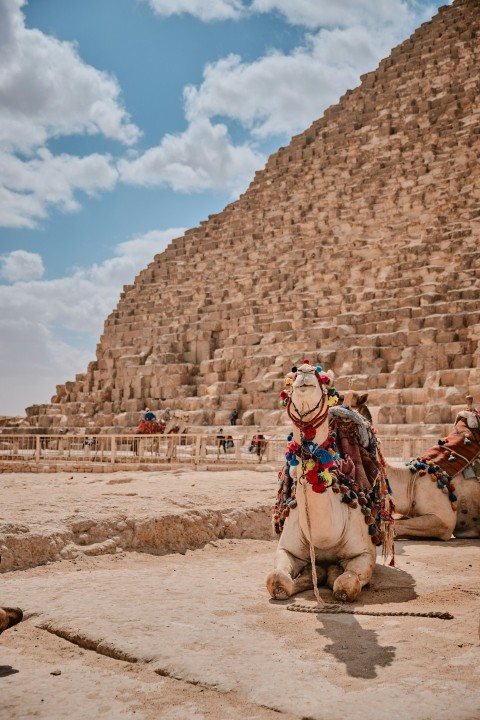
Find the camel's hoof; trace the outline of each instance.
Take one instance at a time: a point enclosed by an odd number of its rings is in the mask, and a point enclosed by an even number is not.
[[[289,596],[287,592],[283,587],[279,586],[274,588],[273,593],[273,599],[278,600],[285,600],[289,598]]]
[[[23,618],[23,612],[20,608],[2,607],[0,609],[0,634],[7,629],[15,625],[20,622]]]
[[[359,596],[362,587],[358,576],[350,571],[347,571],[336,580],[333,586],[333,594],[335,599],[341,602],[352,602]]]

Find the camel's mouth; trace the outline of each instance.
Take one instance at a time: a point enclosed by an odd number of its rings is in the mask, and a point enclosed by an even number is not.
[[[312,377],[310,374],[305,376],[297,377],[293,384],[293,389],[298,390],[305,390],[310,388],[314,388],[318,386],[318,383],[315,377]]]

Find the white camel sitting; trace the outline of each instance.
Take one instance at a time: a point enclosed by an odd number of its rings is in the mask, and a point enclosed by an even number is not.
[[[350,414],[347,425],[351,431],[352,419],[364,430],[363,420],[357,413],[343,408],[331,410],[329,423],[329,409],[337,400],[336,390],[327,387],[331,380],[319,366],[314,367],[306,361],[297,369],[293,368],[286,380],[286,389],[281,395],[294,425],[286,465],[279,475],[280,485],[274,517],[277,531],[281,533],[274,561],[274,570],[267,576],[267,589],[274,599],[283,600],[301,591],[312,588],[312,559],[318,585],[326,581],[338,601],[354,601],[363,587],[370,581],[376,562],[376,544],[384,544],[384,550],[393,548],[393,510],[381,464],[375,461],[377,451],[356,447],[358,457],[367,455],[376,475],[370,485],[365,475],[361,479],[356,472],[359,468],[343,451],[337,433],[344,420],[340,415]],[[374,443],[374,438],[364,431],[363,446]],[[341,453],[336,452],[337,439]]]
[[[454,430],[436,446],[407,464],[388,463],[387,472],[395,500],[396,510],[403,518],[396,520],[396,534],[400,536],[449,540],[453,535],[457,538],[480,538],[480,411],[469,404],[468,408],[457,415]]]
[[[402,517],[396,519],[395,526],[396,535],[401,537],[428,538],[447,540],[453,535],[457,538],[480,538],[480,409],[474,407],[473,396],[466,395],[467,407],[457,414],[454,427],[449,436],[440,440],[437,445],[408,463],[387,462],[386,470],[395,502],[397,514]],[[351,407],[366,417],[371,416],[366,405],[368,394],[358,395],[354,393],[351,398]]]

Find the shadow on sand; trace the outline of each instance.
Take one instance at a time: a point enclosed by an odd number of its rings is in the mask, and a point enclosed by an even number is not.
[[[316,615],[320,626],[317,631],[319,635],[324,637],[331,642],[325,646],[324,651],[330,654],[338,661],[344,664],[349,676],[366,679],[377,678],[377,668],[390,666],[395,660],[396,646],[380,646],[376,631],[361,626],[359,616],[349,614],[333,615],[323,613]],[[377,565],[372,582],[362,590],[361,594],[355,603],[345,605],[346,609],[381,611],[377,605],[405,603],[416,598],[415,582],[412,576],[403,570]],[[321,588],[321,594],[326,603],[334,602],[331,592]],[[309,591],[295,597],[314,600],[313,592]],[[384,622],[384,618],[365,617],[365,620],[375,620],[380,624]],[[401,607],[390,609],[396,611],[406,609]]]

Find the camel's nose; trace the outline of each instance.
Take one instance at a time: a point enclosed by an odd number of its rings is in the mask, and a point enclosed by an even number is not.
[[[294,387],[299,387],[307,385],[315,385],[315,379],[312,375],[312,373],[307,372],[303,373],[299,372],[294,382]]]

